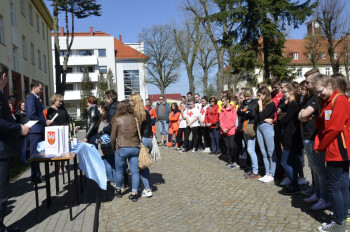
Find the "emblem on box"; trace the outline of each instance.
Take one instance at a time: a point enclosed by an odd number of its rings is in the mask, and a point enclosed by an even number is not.
[[[48,132],[47,137],[48,135],[48,142],[51,146],[52,145],[55,143],[55,132]]]

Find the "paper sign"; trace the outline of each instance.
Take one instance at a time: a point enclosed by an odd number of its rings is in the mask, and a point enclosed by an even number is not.
[[[26,126],[30,127],[30,128],[38,122],[38,120],[30,120],[32,121],[28,121],[25,125]]]

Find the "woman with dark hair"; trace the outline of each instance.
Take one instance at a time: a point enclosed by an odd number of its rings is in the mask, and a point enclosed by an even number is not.
[[[266,87],[262,87],[257,91],[258,103],[257,112],[255,118],[255,123],[257,123],[257,129],[256,134],[258,142],[263,158],[265,169],[265,175],[257,180],[267,183],[274,181],[274,176],[276,168],[276,159],[274,139],[274,130],[273,125],[270,124],[266,122],[265,123],[265,119],[274,119],[276,111],[276,107],[275,103],[271,99],[271,94],[270,90]]]
[[[208,108],[206,110],[206,114],[205,121],[206,125],[209,129],[209,134],[211,142],[211,147],[210,145],[211,153],[212,154],[220,154],[221,152],[219,141],[220,139],[219,116],[219,107],[217,104],[217,99],[215,96],[211,97],[209,102],[210,104]]]
[[[88,117],[87,122],[86,135],[84,141],[95,145],[96,149],[98,148],[96,142],[95,142],[97,135],[97,131],[98,129],[96,125],[99,120],[100,116],[97,106],[98,101],[96,97],[92,96],[89,96],[86,100],[88,108],[87,109]]]
[[[136,123],[142,124],[140,122],[136,122],[136,118],[134,115],[134,111],[128,101],[121,101],[118,105],[116,114],[112,120],[112,129],[110,138],[112,147],[115,151],[116,182],[116,189],[115,194],[117,198],[121,198],[122,196],[121,190],[123,181],[124,173],[128,162],[131,171],[132,177],[132,193],[128,198],[134,202],[138,200],[139,175],[138,168],[139,146],[140,143],[138,135],[138,131]]]
[[[179,129],[179,119],[181,112],[178,108],[178,107],[177,103],[172,103],[171,106],[171,111],[169,114],[169,123],[168,138],[168,142],[167,146],[172,148],[173,138],[175,135],[175,138]],[[176,141],[176,147],[178,147],[178,141]]]
[[[19,139],[19,149],[20,161],[25,164],[28,164],[26,154],[28,142],[28,137],[26,136],[20,136]],[[25,103],[22,99],[18,104],[18,109],[16,113],[15,112],[16,121],[17,123],[22,125],[26,124],[27,120],[26,121]]]
[[[282,133],[282,142],[283,150],[281,160],[281,164],[284,169],[287,176],[291,181],[291,185],[283,189],[282,193],[287,194],[291,194],[298,193],[300,190],[298,182],[298,170],[297,161],[298,157],[302,150],[302,142],[300,122],[299,123],[298,116],[300,108],[299,103],[300,99],[300,94],[297,88],[292,84],[287,84],[282,90],[285,100],[286,107],[285,112],[281,115],[279,117]]]

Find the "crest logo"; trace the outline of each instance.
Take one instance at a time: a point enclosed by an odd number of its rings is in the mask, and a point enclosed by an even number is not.
[[[52,145],[55,143],[55,132],[48,132],[47,136],[48,138],[48,142],[51,146]]]

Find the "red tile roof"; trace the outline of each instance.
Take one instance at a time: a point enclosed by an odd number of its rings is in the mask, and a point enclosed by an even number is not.
[[[169,100],[174,100],[181,101],[181,94],[179,93],[174,93],[172,94],[166,94],[166,97],[165,98]],[[158,101],[160,96],[162,95],[160,94],[149,94],[148,97],[151,101],[152,102],[156,102]]]
[[[142,53],[125,44],[121,41],[117,39],[114,39],[114,45],[116,54],[115,57],[117,59],[147,59],[148,57]]]

